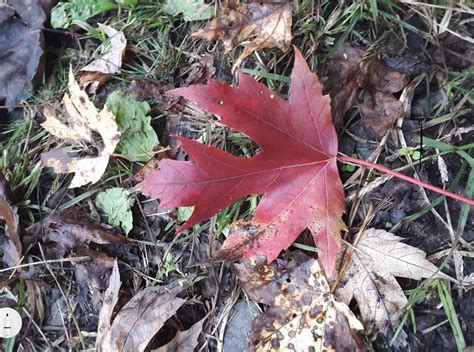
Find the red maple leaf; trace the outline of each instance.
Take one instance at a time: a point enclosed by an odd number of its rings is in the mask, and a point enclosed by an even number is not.
[[[291,83],[288,102],[249,76],[239,73],[239,88],[211,80],[205,85],[198,85],[172,90],[170,94],[181,96],[194,102],[204,110],[223,118],[220,122],[251,137],[260,146],[260,152],[252,158],[239,158],[214,147],[210,147],[182,137],[177,137],[193,161],[162,160],[159,171],[150,173],[139,186],[147,196],[161,199],[162,208],[172,208],[182,206],[195,206],[193,214],[178,231],[183,230],[213,216],[240,198],[253,194],[263,194],[252,221],[234,225],[228,238],[219,252],[219,258],[248,258],[258,253],[266,255],[269,261],[273,261],[281,251],[289,247],[307,227],[312,233],[320,251],[319,256],[328,276],[334,271],[336,255],[340,245],[340,231],[346,227],[341,219],[344,208],[344,194],[336,163],[338,143],[336,133],[332,122],[329,95],[322,96],[322,88],[317,76],[311,72],[300,52],[295,48],[295,62],[291,77]]]

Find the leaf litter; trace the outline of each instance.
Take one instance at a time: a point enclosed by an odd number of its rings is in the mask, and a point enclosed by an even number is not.
[[[347,83],[347,87],[354,87],[353,92],[349,92],[349,95],[342,95],[336,98],[340,103],[339,105],[347,103],[348,107],[344,111],[342,115],[351,107],[357,106],[362,117],[365,125],[373,129],[379,133],[381,133],[390,128],[393,124],[393,117],[400,113],[398,100],[394,94],[401,90],[395,90],[392,85],[392,83],[398,83],[402,85],[402,89],[406,85],[406,81],[404,81],[403,77],[397,76],[397,71],[391,71],[396,76],[392,76],[383,65],[385,65],[381,59],[368,56],[367,54],[362,52],[362,56],[356,60],[360,60],[357,68],[355,70],[353,67],[348,70],[351,72],[356,72],[356,77],[358,74],[358,79],[355,80],[356,84],[352,85],[350,79],[347,79],[343,82]],[[75,265],[76,276],[79,286],[84,285],[85,281],[87,286],[92,286],[91,292],[92,294],[92,300],[98,301],[102,299],[101,293],[105,287],[103,281],[107,279],[109,271],[112,271],[112,276],[110,280],[109,292],[104,299],[104,307],[107,306],[108,311],[104,313],[106,316],[100,320],[107,322],[104,324],[110,328],[114,320],[114,314],[121,308],[122,304],[117,302],[119,296],[123,299],[130,292],[124,292],[130,289],[129,284],[122,288],[122,292],[120,292],[120,277],[118,271],[118,265],[116,261],[114,262],[115,255],[110,254],[107,248],[112,244],[98,244],[93,241],[87,243],[87,239],[84,245],[76,243],[76,247],[73,246],[66,250],[66,255],[73,256],[88,256],[94,259],[94,263],[88,263],[89,266],[88,271],[79,270],[80,267],[84,268],[84,265]],[[178,76],[181,78],[186,78],[186,80],[182,79],[174,83],[180,82],[181,85],[186,85],[199,83],[203,83],[214,75],[215,71],[212,62],[213,57],[209,55],[208,57],[204,58],[201,63],[199,58],[194,58],[199,62],[193,63],[191,59],[187,64],[181,61],[181,66],[178,71],[171,74],[174,77]],[[175,338],[168,344],[163,346],[158,350],[173,350],[177,348],[176,343],[181,347],[178,348],[189,348],[191,351],[196,345],[199,332],[202,328],[203,319],[189,329],[185,330],[179,328]],[[70,142],[72,141],[65,139],[65,142],[72,145],[76,154],[70,154],[82,158],[85,156],[96,155],[104,145],[103,139],[99,139],[93,134],[93,141],[83,140]],[[254,218],[253,220],[245,222],[237,222],[231,229],[231,234],[230,238],[237,233],[240,236],[247,238],[258,238],[255,234],[261,230],[261,227],[256,223]],[[281,272],[275,276],[277,276],[278,285],[275,287],[287,287],[288,283],[287,280],[279,280],[279,276],[284,275],[292,276],[285,269],[288,267],[292,268],[292,261],[294,261],[292,257],[288,252],[285,255],[274,260],[271,265],[269,264],[264,264],[263,267],[274,267],[283,263],[283,265],[274,270]],[[361,312],[361,319],[368,328],[366,332],[376,331],[381,328],[384,330],[390,323],[394,324],[399,321],[399,316],[387,314],[384,322],[382,318],[382,323],[378,324],[380,321],[376,319],[365,319],[360,308],[360,302],[355,299],[355,293],[353,298],[359,305],[359,309]],[[164,92],[169,89],[164,82],[148,81],[136,81],[139,82],[151,83],[157,87],[155,98],[147,90],[149,89],[142,89],[141,94],[145,96],[147,100],[152,99],[158,101],[163,101],[171,97],[169,96],[165,96]],[[388,277],[387,285],[391,287],[390,284],[396,281],[393,273],[389,273],[385,272],[383,275],[379,272],[374,271],[368,275],[374,278],[374,286],[383,286],[386,275]],[[149,276],[148,269],[155,270],[149,265],[154,261],[150,261],[147,268],[142,268],[147,270],[144,275],[141,271],[139,274],[140,280],[136,282],[135,279],[132,283],[134,292],[143,288],[142,282],[143,284],[142,277],[148,286],[147,274]],[[360,249],[358,247],[360,242],[356,242],[355,246],[353,250],[349,250],[352,254],[348,260],[349,256],[346,258],[348,266],[347,270],[356,265],[353,258],[356,251],[365,260],[365,255],[367,251],[359,253]],[[217,76],[222,79],[222,69],[227,69],[226,65],[222,63],[222,58],[217,55],[220,51],[211,49],[216,59],[218,60],[216,65],[218,74]],[[180,207],[178,211],[178,220],[185,220],[190,217],[193,206],[189,207]],[[137,344],[142,347],[149,335],[153,334],[152,330],[156,330],[156,327],[149,323],[150,331],[143,334],[144,338],[143,339],[132,342],[135,348]],[[167,102],[160,103],[160,110],[165,111],[174,106],[175,106],[179,98],[173,95],[172,99],[175,99],[169,104]],[[70,346],[74,346],[81,337],[81,333],[78,329],[79,337],[74,336],[74,331],[71,335],[68,331],[66,335],[70,334],[70,336],[66,338]],[[150,172],[146,170],[158,168],[159,159],[151,159],[147,165],[147,168],[142,171],[145,174]],[[293,330],[289,330],[288,335],[282,339],[283,343],[287,343],[287,347],[295,347],[291,345],[294,341],[292,339],[294,334],[295,334]],[[107,214],[106,206],[104,206],[102,210],[107,217],[109,223],[118,228],[120,225],[120,221],[114,222],[112,214]],[[313,259],[308,259],[315,263],[312,267],[313,271],[319,273],[324,280],[324,273],[329,271],[326,269],[325,271],[320,268],[316,269],[319,264]],[[257,66],[261,65],[270,65],[266,68],[273,70],[278,63],[273,63],[265,62],[267,57],[263,56],[263,61],[259,59],[260,63],[257,63]],[[117,163],[128,168],[128,164],[122,160],[125,154],[134,155],[131,153],[126,153],[121,150],[119,146],[116,147],[122,154],[121,158],[117,159]],[[171,264],[169,265],[175,266],[176,262],[171,253],[166,252],[166,265]],[[327,288],[327,283],[323,283],[324,288],[322,291],[327,292],[322,296],[331,297],[334,301],[338,300],[330,294]],[[180,104],[171,112],[165,113],[171,115],[167,117],[176,117],[176,111],[181,110],[181,104]],[[151,148],[146,147],[147,152],[144,153],[148,158],[155,153],[157,149],[156,148],[154,153],[152,146]],[[332,307],[326,307],[324,308],[331,313],[325,314],[325,318],[331,318],[333,314]],[[134,2],[126,0],[128,1],[120,2],[119,6],[125,8]],[[117,122],[119,132],[123,132],[122,140],[125,140],[125,129],[123,128]],[[268,304],[270,307],[267,312],[262,315],[261,319],[263,320],[265,316],[268,312],[273,312],[272,308],[276,308],[272,304]],[[295,298],[285,290],[282,300],[289,298]],[[137,231],[134,231],[133,235],[143,232],[138,221],[137,222]],[[243,44],[252,47],[252,38],[248,38]],[[252,263],[259,260],[263,263],[265,261],[260,257],[258,256],[251,259]],[[373,246],[380,245],[368,241],[364,242],[364,237],[358,239],[366,244],[375,245]],[[62,247],[57,245],[52,242],[48,242],[53,248],[52,253],[58,247]],[[463,283],[469,286],[469,275],[466,275]],[[120,179],[115,182],[115,187],[120,186],[124,182]],[[97,216],[94,210],[94,205],[89,201],[89,205],[93,211],[93,216]],[[342,312],[348,309],[347,306],[341,305],[339,310]],[[263,149],[264,153],[266,148],[262,148],[257,151],[257,156],[261,154]],[[307,341],[311,341],[308,333],[306,336],[304,331],[299,331],[303,335],[308,337]],[[424,258],[424,253],[420,254],[418,259],[427,261]],[[110,228],[106,225],[102,225],[102,228],[110,232]],[[348,317],[343,314],[339,314],[340,312],[335,315],[344,318],[343,320]],[[103,102],[101,96],[99,96],[94,98],[100,101],[99,105]],[[128,72],[124,72],[124,76],[125,82],[128,78]],[[168,231],[173,225],[172,221],[165,230]],[[402,294],[399,287],[392,290]],[[360,329],[354,329],[358,332],[350,336],[358,336]],[[129,32],[133,32],[133,28],[127,28],[127,36]],[[73,27],[70,33],[74,34],[77,27]],[[294,305],[292,301],[292,309],[295,305],[300,309],[299,302]],[[295,318],[291,314],[287,320],[290,321]],[[258,271],[258,275],[265,276],[265,269],[263,273]],[[71,191],[67,196],[74,194],[77,196],[77,193],[71,193],[79,191]],[[49,192],[53,192],[57,189],[52,186]],[[282,293],[278,294],[272,295],[276,297],[282,297]],[[304,41],[302,45],[307,49],[307,42]],[[122,224],[126,229],[130,228],[130,225]],[[340,281],[348,287],[348,281]],[[360,328],[360,322],[352,323]],[[320,337],[321,336],[312,334],[313,339]],[[387,297],[384,295],[380,295],[380,299],[382,300]],[[345,89],[344,85],[339,87],[342,88],[336,94]],[[320,260],[324,255],[324,251],[321,251]],[[71,1],[69,3],[79,3],[82,1]],[[179,159],[186,160],[182,155],[177,158]],[[138,272],[139,269],[136,267],[131,270]],[[353,344],[351,346],[351,350],[357,349]],[[220,130],[221,127],[218,123],[216,130]],[[321,224],[317,223],[314,227],[319,228]],[[365,64],[370,62],[370,68],[365,66]],[[203,228],[197,228],[195,230],[201,232]],[[88,1],[83,1],[86,7],[91,4],[87,5]],[[144,257],[145,265],[146,265],[148,258]],[[227,103],[226,98],[222,99],[223,103]],[[209,142],[206,138],[202,138],[202,141]],[[298,279],[294,278],[295,283],[301,281]],[[158,154],[158,158],[161,158],[164,154]],[[268,278],[268,282],[274,279],[274,277]],[[237,215],[241,216],[243,215],[238,213],[233,219],[237,218]],[[183,12],[184,18],[186,21],[186,13]],[[71,23],[75,21],[74,19],[70,17]],[[249,60],[249,65],[253,64],[252,60]],[[105,77],[101,76],[97,78],[101,80]],[[124,277],[124,281],[128,281],[128,277]],[[338,343],[346,343],[342,339]],[[374,309],[378,314],[377,305]],[[355,338],[355,340],[348,343],[357,343]],[[422,324],[419,324],[419,329],[422,329]],[[141,77],[141,73],[138,73],[137,77]],[[276,285],[269,285],[273,289]],[[344,338],[350,334],[343,334]],[[334,92],[331,92],[332,97],[334,98]],[[446,159],[449,166],[450,166],[450,161]],[[62,314],[61,308],[57,311]],[[309,345],[308,350],[314,347]],[[261,3],[258,5],[266,5],[266,3]],[[189,24],[186,26],[194,26],[194,24]],[[68,121],[60,119],[63,123]],[[172,21],[179,21],[179,19],[177,18]],[[216,145],[211,140],[210,144]],[[323,339],[327,338],[325,334],[322,338]],[[113,23],[113,21],[107,21],[107,23]],[[171,43],[173,43],[175,39],[171,39]],[[164,141],[166,142],[166,130]],[[125,213],[127,213],[126,217],[128,217],[128,209]],[[46,336],[50,332],[46,330]],[[185,347],[180,343],[186,343]],[[207,347],[211,347],[211,343],[209,343]],[[271,345],[269,349],[275,349]],[[130,179],[124,181],[129,183]],[[385,247],[383,253],[387,252]],[[328,327],[332,328],[335,326],[331,325]],[[109,332],[106,331],[107,334],[111,333],[109,328]],[[262,342],[261,345],[264,346],[265,342]],[[269,228],[272,232],[275,229]],[[207,260],[208,256],[202,259]],[[249,271],[255,270],[252,267]],[[253,331],[256,334],[260,331]],[[188,57],[188,52],[184,54]],[[275,99],[275,95],[271,98],[271,99]],[[220,116],[217,118],[224,117],[225,120],[225,116]],[[195,160],[192,156],[190,160]],[[114,172],[111,167],[110,172]],[[205,228],[203,232],[208,232]],[[371,229],[374,231],[380,231],[382,230],[377,230]],[[171,258],[169,263],[167,258]],[[359,262],[364,262],[361,258]],[[128,260],[126,266],[128,270]],[[99,289],[95,291],[95,286]],[[354,287],[349,287],[355,291]],[[270,292],[277,292],[276,288],[275,290]],[[74,310],[69,313],[74,314]],[[421,336],[418,331],[417,336]],[[330,335],[328,335],[328,340],[330,340]],[[215,225],[212,221],[211,226]],[[277,309],[279,314],[282,312]],[[309,274],[305,277],[311,277]],[[27,286],[30,283],[27,280]],[[31,291],[29,286],[28,287],[29,292]],[[441,328],[446,328],[446,326],[442,326]],[[121,9],[119,14],[122,15]],[[119,118],[115,117],[118,122]],[[164,275],[169,278],[168,274]],[[287,332],[284,328],[282,331]],[[89,15],[93,13],[89,11]],[[132,39],[130,43],[134,43]],[[238,43],[234,45],[234,47],[238,45]],[[382,67],[378,67],[379,63]],[[143,116],[147,116],[146,112]],[[384,119],[380,117],[384,115]],[[215,127],[211,125],[211,129]],[[84,214],[84,218],[88,217]],[[53,229],[56,225],[52,225]],[[210,231],[212,235],[212,227]],[[225,231],[225,235],[229,234]],[[124,244],[124,246],[128,246],[128,244]],[[193,252],[194,245],[191,250]],[[157,254],[153,253],[153,257]],[[227,258],[231,258],[230,254]],[[301,263],[305,260],[301,259]],[[101,282],[99,283],[99,275]],[[139,284],[138,288],[135,284]],[[219,291],[219,295],[223,294]],[[183,297],[181,293],[179,297]],[[98,306],[95,302],[94,306]],[[350,321],[349,317],[346,321]],[[103,341],[102,337],[99,341]],[[104,2],[96,2],[99,3],[106,3]],[[307,55],[310,52],[306,51]],[[74,211],[79,208],[74,208]],[[219,217],[216,218],[219,222]],[[286,303],[284,308],[287,308]],[[403,305],[398,306],[403,308]],[[91,331],[86,328],[86,331]],[[191,55],[195,54],[193,51]],[[370,78],[371,75],[375,77]],[[213,136],[211,131],[211,138]],[[276,271],[269,271],[273,273]],[[101,335],[99,331],[99,338]],[[295,344],[299,342],[298,339]],[[270,4],[274,5],[276,4],[272,3]],[[287,61],[281,61],[284,63]],[[110,197],[111,200],[114,197]],[[162,234],[165,236],[168,234]],[[301,266],[305,266],[302,263]],[[100,272],[100,275],[96,274]],[[292,282],[290,278],[290,284]],[[55,326],[61,326],[60,324]],[[326,325],[324,328],[328,328]],[[351,331],[352,334],[355,331]],[[97,342],[100,344],[103,342]],[[160,6],[160,11],[161,9],[161,3]],[[368,80],[365,78],[369,77]],[[271,85],[272,82],[268,83]],[[23,208],[22,210],[21,215],[23,212]],[[265,194],[264,197],[268,195]],[[152,203],[157,203],[156,201]],[[240,265],[245,265],[246,263]]]
[[[224,47],[226,53],[244,41],[250,40],[250,42],[244,49],[233,65],[232,71],[235,71],[247,57],[255,51],[265,48],[278,48],[285,52],[290,48],[292,36],[291,33],[292,19],[291,6],[290,2],[276,3],[271,3],[253,2],[248,4],[230,1],[224,3],[220,15],[216,18],[207,24],[205,28],[197,31],[192,34],[193,37],[210,41],[222,40]]]
[[[342,127],[344,114],[353,106],[357,106],[361,116],[361,120],[367,127],[371,128],[380,135],[392,127],[396,120],[404,115],[403,104],[392,94],[402,90],[408,83],[406,75],[390,68],[379,58],[367,55],[362,49],[344,43],[329,59],[325,69],[326,83],[327,90],[331,97],[331,107],[335,124],[338,129]]]

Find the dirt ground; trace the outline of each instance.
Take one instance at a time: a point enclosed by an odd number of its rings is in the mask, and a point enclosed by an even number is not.
[[[6,180],[0,183],[9,187],[8,201],[17,208],[22,246],[21,265],[13,268],[4,262],[0,270],[0,307],[11,307],[21,311],[23,326],[18,336],[0,341],[3,351],[64,351],[95,350],[99,319],[114,260],[118,261],[121,289],[114,315],[135,295],[146,288],[185,280],[189,285],[176,296],[186,301],[148,344],[147,351],[165,345],[180,331],[187,330],[205,318],[195,351],[239,351],[245,348],[245,338],[253,319],[266,306],[253,303],[240,288],[232,263],[210,261],[227,236],[226,226],[237,219],[248,219],[260,197],[248,196],[206,222],[178,234],[176,230],[187,216],[182,211],[161,209],[159,200],[150,200],[134,188],[143,177],[139,172],[146,162],[128,160],[115,153],[111,156],[107,170],[97,183],[70,189],[71,175],[56,173],[40,164],[41,153],[49,150],[59,142],[40,126],[45,120],[44,107],[49,103],[59,105],[67,86],[69,66],[78,78],[81,68],[96,56],[100,41],[92,31],[100,23],[105,23],[124,33],[127,41],[121,72],[113,75],[90,97],[98,109],[102,108],[111,92],[118,90],[127,91],[150,104],[151,124],[159,139],[154,159],[171,158],[188,161],[188,156],[171,135],[179,135],[218,147],[238,156],[249,157],[258,153],[258,146],[246,136],[217,123],[216,118],[180,100],[171,100],[163,94],[168,89],[206,82],[209,77],[230,84],[237,84],[231,69],[242,50],[241,46],[226,53],[222,44],[193,38],[189,35],[207,24],[208,20],[186,21],[182,15],[171,16],[164,11],[161,1],[140,1],[131,8],[112,9],[66,29],[53,29],[47,20],[41,30],[44,36],[42,67],[34,79],[32,94],[11,106],[5,101],[0,111],[0,169]],[[339,152],[362,159],[374,158],[380,164],[459,194],[472,193],[473,167],[457,151],[461,150],[474,158],[474,78],[473,8],[464,3],[452,5],[440,1],[430,5],[409,1],[317,1],[301,0],[292,3],[292,44],[300,50],[310,66],[321,78],[327,93],[336,95],[334,72],[341,71],[335,56],[341,48],[358,48],[367,60],[377,59],[390,69],[403,74],[408,82],[419,81],[413,86],[401,127],[386,126],[383,121],[368,122],[360,115],[367,87],[358,88],[355,103],[335,122],[339,137]],[[474,217],[459,203],[395,178],[381,182],[378,170],[351,168],[338,164],[347,199],[344,220],[349,228],[344,240],[351,241],[362,226],[386,230],[404,238],[406,243],[427,253],[427,258],[452,278],[466,280],[465,285],[447,284],[454,311],[449,314],[441,303],[438,290],[427,280],[397,279],[407,296],[414,300],[401,329],[392,325],[384,332],[364,338],[374,351],[456,351],[460,333],[468,347],[474,345],[474,292],[472,288]],[[293,49],[285,53],[276,48],[259,50],[244,60],[240,67],[286,98],[293,59]],[[121,187],[131,192],[133,227],[124,241],[120,227],[108,225],[107,219],[95,204],[98,193],[114,187]],[[441,141],[454,147],[449,153],[422,143],[424,138]],[[296,242],[315,248],[309,233],[303,233]],[[95,238],[77,236],[94,225]],[[132,81],[151,84],[139,93]],[[0,240],[8,243],[6,226],[1,225]],[[403,93],[401,89],[391,95],[398,101]],[[459,328],[454,327],[450,314],[458,318]],[[210,4],[219,13],[222,1]],[[353,301],[349,307],[358,315],[357,303]],[[268,74],[262,78],[256,71]]]

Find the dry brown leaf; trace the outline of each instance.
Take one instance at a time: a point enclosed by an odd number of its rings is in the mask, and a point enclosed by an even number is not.
[[[155,99],[161,111],[165,111],[168,110],[179,101],[179,97],[169,95],[165,95],[167,91],[173,88],[171,85],[159,83],[142,81],[138,80],[133,80],[127,88],[127,92],[133,95],[135,99],[141,101],[149,99]]]
[[[194,351],[194,350],[198,343],[198,338],[202,330],[203,322],[204,324],[205,319],[203,319],[193,325],[192,327],[185,331],[178,331],[174,338],[170,342],[163,346],[159,348],[151,351],[154,352],[165,352],[188,351]]]
[[[109,26],[99,23],[98,26],[110,39],[108,46],[109,50],[99,58],[96,59],[81,69],[81,71],[98,72],[110,75],[119,73],[122,65],[122,59],[125,52],[127,41],[123,33],[116,30]]]
[[[5,232],[6,238],[0,246],[3,252],[2,260],[10,267],[14,267],[20,263],[22,252],[22,246],[18,232],[18,217],[16,208],[9,203],[8,196],[9,191],[8,190],[7,182],[3,174],[0,171],[0,218],[3,218],[5,225]]]
[[[377,58],[364,58],[364,53],[362,49],[343,44],[340,49],[331,56],[326,69],[325,76],[326,86],[331,97],[331,104],[334,123],[338,129],[343,125],[343,119],[345,112],[353,106],[357,105],[362,118],[362,122],[379,134],[383,134],[387,129],[391,128],[396,120],[404,115],[403,107],[401,102],[393,96],[393,93],[400,91],[407,85],[407,77],[402,73],[391,69],[381,60]],[[359,103],[357,100],[360,94]]]
[[[173,316],[176,312],[186,301],[175,296],[185,289],[184,281],[176,281],[168,285],[149,287],[139,292],[122,308],[113,321],[102,340],[102,342],[99,346],[99,351],[105,352],[126,351],[144,351],[148,344],[155,335],[163,326],[168,319]]]
[[[344,272],[335,294],[342,301],[347,304],[354,298],[357,302],[366,331],[385,330],[391,323],[392,327],[396,327],[407,301],[406,295],[394,277],[402,277],[417,280],[424,278],[448,278],[445,274],[438,272],[437,267],[425,259],[426,253],[421,250],[401,242],[402,238],[385,231],[371,228],[363,232],[354,250],[350,250],[350,261]]]
[[[26,231],[36,240],[40,239],[49,244],[48,249],[55,247],[55,256],[64,256],[68,250],[78,251],[79,248],[87,248],[90,242],[101,245],[110,244],[123,244],[132,245],[134,244],[125,237],[103,229],[100,225],[90,222],[88,213],[76,210],[68,210],[62,212],[50,215],[45,219],[27,228]]]
[[[241,281],[241,286],[253,300],[270,306],[266,311],[254,320],[251,341],[252,348],[257,351],[362,351],[365,345],[359,334],[363,328],[361,324],[346,305],[337,300],[330,292],[328,284],[317,261],[301,252],[294,252],[286,255],[285,259],[278,259],[268,266],[264,256],[257,256],[236,266],[237,275]]]
[[[95,183],[101,178],[108,164],[109,158],[114,151],[120,139],[120,133],[114,116],[106,106],[99,113],[83,90],[78,86],[70,69],[68,87],[70,95],[65,94],[63,100],[66,122],[55,117],[55,109],[49,106],[44,109],[46,121],[40,125],[53,135],[75,145],[75,148],[67,147],[54,149],[41,155],[41,160],[44,165],[52,168],[57,173],[75,173],[69,187],[73,188],[82,186],[88,183]],[[71,155],[79,150],[79,142],[88,142],[95,145],[98,150],[98,155],[93,157],[76,157]],[[93,132],[97,132],[101,136],[103,145],[99,145],[93,138]]]
[[[291,14],[291,6],[289,2],[283,3],[269,3],[253,2],[248,4],[231,1],[224,3],[222,11],[219,17],[212,20],[206,27],[192,34],[193,37],[211,41],[223,40],[226,53],[239,44],[249,39],[250,42],[236,61],[233,66],[233,71],[240,66],[243,60],[257,50],[264,48],[272,48],[276,47],[285,52],[289,49],[292,37],[291,32],[292,19]]]
[[[115,306],[118,301],[120,288],[121,286],[120,275],[118,267],[117,261],[115,259],[112,272],[109,281],[109,285],[107,289],[104,294],[102,307],[99,313],[99,318],[98,329],[96,346],[101,346],[106,335],[110,333],[110,329],[113,312]]]
[[[89,257],[90,261],[74,263],[76,281],[79,287],[77,300],[86,302],[92,300],[93,306],[98,306],[100,302],[100,292],[106,289],[108,277],[114,261],[114,256],[125,257],[132,261],[136,259],[126,251],[135,244],[123,236],[103,229],[100,225],[90,222],[88,213],[77,210],[69,210],[54,214],[26,229],[29,236],[24,239],[28,243],[33,243],[40,240],[44,243],[45,252],[49,258],[63,258],[68,256]],[[94,243],[94,248],[90,248],[90,243]]]

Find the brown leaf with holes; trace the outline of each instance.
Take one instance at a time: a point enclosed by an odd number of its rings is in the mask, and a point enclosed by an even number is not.
[[[362,49],[343,44],[340,49],[331,56],[325,69],[325,86],[331,97],[331,106],[333,114],[334,123],[338,129],[342,127],[344,114],[353,106],[357,106],[361,115],[362,122],[379,134],[383,134],[386,130],[391,128],[397,119],[403,116],[403,107],[401,102],[392,95],[402,90],[408,83],[406,76],[402,73],[391,69],[380,59],[375,57],[365,57],[365,53]]]
[[[363,339],[359,335],[363,329],[362,325],[356,318],[347,306],[336,299],[330,292],[328,283],[317,261],[301,252],[297,251],[285,255],[283,259],[278,259],[268,266],[265,256],[258,255],[240,264],[235,265],[237,276],[241,282],[241,287],[255,301],[268,305],[268,309],[254,320],[250,344],[255,351],[359,351],[364,350],[365,345]]]
[[[417,280],[428,277],[451,279],[446,275],[440,272],[437,267],[425,259],[426,253],[421,250],[401,242],[402,238],[385,231],[371,228],[363,232],[357,243],[354,250],[349,250],[346,255],[350,255],[350,259],[343,273],[335,294],[340,299],[348,305],[353,298],[358,302],[362,320],[367,331],[384,330],[391,326],[392,330],[398,326],[399,319],[407,302],[407,297],[394,277],[402,277]]]
[[[292,21],[291,12],[291,6],[289,2],[277,3],[268,3],[254,2],[247,4],[231,1],[224,3],[222,11],[219,17],[212,20],[206,27],[192,34],[193,37],[211,41],[222,40],[226,53],[244,41],[250,40],[250,42],[236,61],[233,66],[232,71],[234,71],[239,67],[243,60],[257,50],[276,47],[285,52],[289,49],[292,37],[291,30]]]
[[[71,146],[57,148],[41,154],[41,160],[44,165],[50,167],[57,173],[75,173],[69,188],[79,187],[89,183],[95,183],[99,181],[106,169],[111,155],[114,151],[120,139],[120,133],[114,116],[106,106],[99,113],[83,90],[79,87],[70,69],[68,88],[70,95],[66,93],[63,98],[65,119],[56,118],[56,109],[52,106],[45,107],[44,114],[47,120],[40,125],[53,135],[68,142]],[[80,156],[79,151],[86,152],[83,146],[84,142],[91,144],[98,150],[97,156]],[[94,132],[98,133],[103,141],[97,141],[93,136]]]
[[[8,188],[7,181],[2,173],[0,171],[0,218],[4,219],[5,238],[0,246],[3,252],[3,256],[1,259],[10,267],[14,267],[20,263],[22,252],[22,246],[18,232],[18,220],[17,209],[11,205],[8,199],[9,190]]]
[[[106,331],[99,346],[99,351],[105,352],[126,351],[144,351],[149,343],[156,334],[163,326],[168,319],[173,316],[187,300],[175,297],[186,288],[185,280],[181,281],[175,281],[167,285],[147,287],[139,292],[120,310],[115,318],[112,322],[108,321],[109,327],[102,328]],[[112,300],[116,297],[111,293]],[[106,320],[110,316],[107,313]]]

